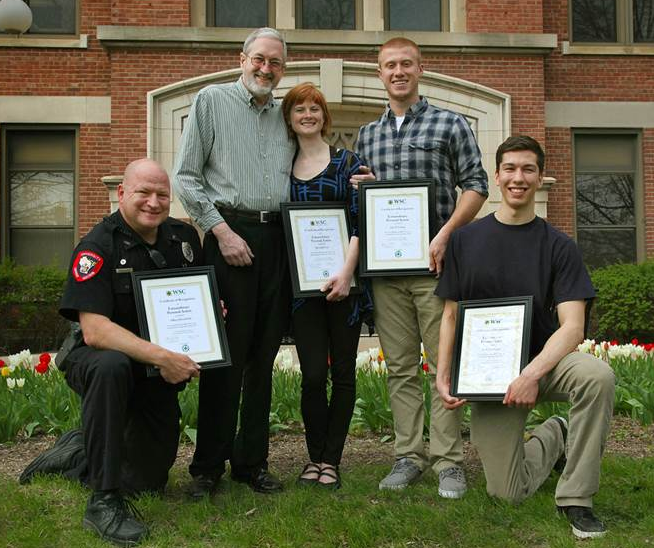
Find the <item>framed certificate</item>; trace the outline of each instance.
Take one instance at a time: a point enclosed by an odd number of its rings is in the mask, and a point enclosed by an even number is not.
[[[519,374],[528,361],[530,344],[532,313],[532,296],[468,301],[459,301],[455,335],[455,344],[452,363],[451,395],[473,401],[502,401],[509,385]]]
[[[294,297],[325,296],[320,290],[328,279],[343,268],[349,244],[349,222],[346,205],[340,202],[289,202],[280,204],[286,239]],[[351,294],[360,290],[354,275],[351,284]]]
[[[196,267],[158,270],[131,273],[140,329],[143,338],[172,351],[188,355],[204,369],[231,365],[230,357],[213,266]],[[153,367],[149,375],[159,370]]]
[[[435,181],[430,180],[417,180],[364,182],[359,184],[360,215],[359,227],[360,239],[360,261],[359,272],[361,276],[418,275],[429,274],[429,244],[436,232],[435,195]]]

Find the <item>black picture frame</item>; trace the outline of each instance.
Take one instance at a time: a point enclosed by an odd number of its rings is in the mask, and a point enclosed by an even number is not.
[[[455,334],[455,341],[452,359],[450,392],[452,396],[470,401],[502,401],[507,391],[496,388],[507,380],[506,387],[518,376],[529,360],[533,306],[533,296],[520,296],[515,297],[462,301],[458,302],[458,307]],[[490,388],[486,390],[470,390],[472,374],[468,362],[473,344],[478,352],[486,352],[488,358],[484,361],[498,379],[485,381]],[[493,364],[493,358],[498,348],[502,348],[504,352],[510,354],[506,347],[510,340],[514,340],[513,355],[513,363]],[[518,329],[517,325],[512,325],[510,313],[514,315],[514,320],[518,319],[516,307],[522,310],[521,329],[518,333],[511,334],[513,329]],[[475,331],[472,325],[474,319],[484,323],[484,327]],[[493,325],[495,333],[488,333]],[[485,383],[476,378],[481,387]]]
[[[175,268],[132,272],[132,282],[141,337],[176,352],[187,354],[199,364],[202,370],[230,366],[231,360],[214,267],[214,265],[183,268]],[[188,323],[179,325],[179,336],[195,337],[205,335],[211,348],[208,352],[193,352],[188,340],[173,344],[169,341],[162,341],[158,334],[156,315],[151,309],[155,297],[168,308],[168,315],[176,314],[175,321]],[[183,293],[193,285],[199,286],[202,316],[197,314],[198,310],[188,311],[188,302],[197,300]],[[148,376],[159,375],[158,367],[148,366]],[[161,297],[171,299],[170,303]],[[156,325],[149,325],[153,320]],[[207,297],[211,303],[206,303]],[[162,291],[168,292],[163,296]]]
[[[280,204],[283,225],[289,262],[289,267],[294,298],[300,298],[315,297],[319,296],[323,297],[327,294],[320,291],[319,287],[331,274],[328,269],[324,273],[324,278],[307,280],[304,273],[306,269],[302,265],[302,254],[298,247],[302,243],[297,231],[297,225],[294,221],[315,216],[317,221],[325,217],[325,212],[337,216],[344,256],[347,252],[349,244],[351,230],[347,204],[340,202],[300,201],[302,202],[285,202]],[[358,278],[355,272],[352,279],[352,285],[350,289],[350,294],[358,294],[361,290]]]
[[[404,276],[433,274],[429,269],[429,245],[437,231],[437,219],[435,207],[436,193],[436,183],[434,179],[405,179],[407,180],[375,181],[368,181],[359,183],[359,224],[360,252],[359,275],[363,277],[386,276]],[[377,262],[371,256],[370,249],[374,244],[373,237],[374,211],[370,211],[370,206],[375,193],[381,197],[387,195],[389,200],[402,200],[402,194],[412,190],[415,195],[415,189],[424,189],[423,194],[426,201],[425,206],[427,241],[417,243],[422,247],[423,257],[412,262],[422,264],[410,266],[411,262],[401,256],[401,249],[394,252],[396,258]]]

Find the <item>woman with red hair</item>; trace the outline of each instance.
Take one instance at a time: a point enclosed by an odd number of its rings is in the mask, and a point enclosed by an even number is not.
[[[298,144],[291,177],[291,201],[337,201],[347,203],[351,229],[349,245],[342,269],[327,280],[321,289],[325,296],[295,300],[293,307],[293,331],[302,373],[302,387],[301,406],[310,461],[306,465],[298,478],[299,483],[316,485],[337,490],[341,484],[339,469],[343,449],[355,403],[355,361],[362,321],[371,317],[372,303],[370,292],[365,290],[359,295],[350,295],[350,286],[358,260],[358,193],[349,183],[351,175],[359,172],[360,160],[353,152],[330,146],[324,139],[330,132],[331,119],[324,96],[312,83],[303,83],[292,88],[284,97],[282,108],[289,134]],[[327,375],[331,376],[331,399],[327,397]]]

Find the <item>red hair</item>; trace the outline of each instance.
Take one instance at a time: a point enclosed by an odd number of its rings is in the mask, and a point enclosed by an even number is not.
[[[309,82],[305,82],[297,85],[287,92],[282,101],[282,110],[289,137],[295,139],[296,135],[291,126],[291,111],[295,105],[309,101],[318,105],[322,110],[324,121],[321,131],[321,135],[325,137],[329,134],[332,121],[324,95],[321,92],[315,85]]]

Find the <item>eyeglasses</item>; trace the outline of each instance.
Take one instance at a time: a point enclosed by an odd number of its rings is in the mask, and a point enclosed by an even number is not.
[[[270,59],[264,57],[260,55],[256,55],[252,56],[245,54],[245,56],[249,58],[252,64],[256,68],[260,68],[267,63],[272,71],[277,72],[281,70],[284,66],[284,62],[280,59],[276,58]]]

